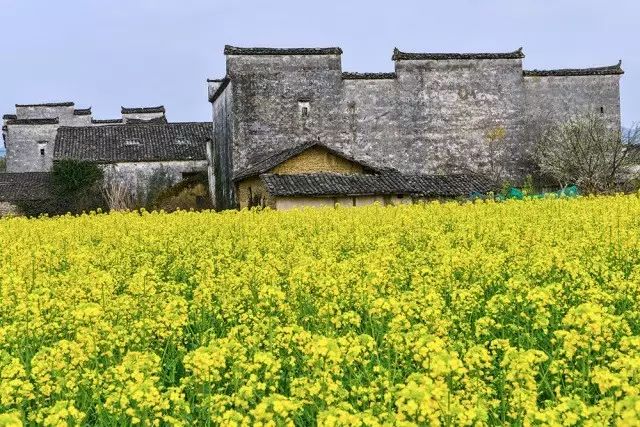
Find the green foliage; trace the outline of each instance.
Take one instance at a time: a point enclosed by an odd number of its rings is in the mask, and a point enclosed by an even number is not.
[[[6,172],[6,158],[4,157],[0,157],[0,173],[5,172]]]
[[[142,200],[138,200],[139,205],[151,210],[155,207],[156,202],[162,193],[172,186],[174,182],[168,170],[164,168],[159,168],[152,173],[147,182],[147,188],[138,188],[137,194],[146,196]],[[144,183],[144,180],[140,181]]]
[[[78,213],[99,208],[105,208],[105,203],[101,193],[101,187],[103,179],[103,173],[101,169],[97,164],[89,162],[72,160],[61,160],[54,163],[52,171],[52,176],[54,197],[56,201],[54,210],[56,214],[69,212],[74,213]]]
[[[527,175],[525,178],[522,188],[522,192],[526,195],[531,195],[536,193],[536,192],[532,175]]]

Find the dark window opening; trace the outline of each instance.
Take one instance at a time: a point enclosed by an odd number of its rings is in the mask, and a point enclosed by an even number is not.
[[[43,156],[45,155],[45,148],[41,148],[40,151],[40,155]]]
[[[184,180],[197,177],[199,173],[200,172],[182,172],[182,179]]]
[[[600,113],[603,114],[604,112],[604,108],[602,105],[600,108]]]
[[[303,117],[307,117],[308,115],[308,107],[303,107],[302,110],[302,115]]]

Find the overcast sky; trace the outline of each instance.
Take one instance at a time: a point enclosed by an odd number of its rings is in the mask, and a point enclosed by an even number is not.
[[[206,77],[223,77],[225,72],[223,50],[225,44],[244,46],[303,47],[339,46],[343,48],[343,69],[347,71],[393,71],[391,55],[395,45],[402,50],[435,52],[512,51],[523,45],[525,54],[525,68],[557,68],[611,65],[622,59],[626,74],[622,78],[622,112],[624,126],[640,120],[640,2],[633,0],[450,0],[428,1],[399,0],[389,1],[315,0],[259,1],[175,0],[0,0],[0,39],[2,43],[0,58],[0,112],[11,113],[15,104],[72,100],[80,107],[93,106],[94,118],[120,117],[120,106],[166,105],[168,118],[173,121],[210,120],[211,110],[206,94]]]

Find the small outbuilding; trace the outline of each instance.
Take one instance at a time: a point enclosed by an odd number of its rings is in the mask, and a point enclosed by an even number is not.
[[[403,174],[392,169],[382,168],[353,158],[335,149],[318,142],[309,142],[277,153],[252,164],[252,166],[237,173],[234,179],[240,208],[259,206],[282,210],[302,207],[339,206],[363,206],[378,202],[385,205],[412,203],[419,200],[447,199],[463,197],[478,193],[483,194],[495,190],[495,185],[488,179],[480,175],[468,174],[437,175]]]

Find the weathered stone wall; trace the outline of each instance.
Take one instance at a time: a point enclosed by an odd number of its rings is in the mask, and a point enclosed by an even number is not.
[[[209,181],[212,192],[214,206],[220,209],[237,207],[237,203],[234,184],[232,180],[234,168],[233,150],[234,130],[235,124],[233,108],[233,84],[229,83],[221,94],[213,103],[213,141],[211,149],[209,150],[212,161],[210,162]]]
[[[133,194],[137,200],[145,200],[148,192],[158,190],[153,188],[153,181],[165,181],[166,187],[177,183],[183,179],[182,173],[203,172],[207,170],[207,160],[199,160],[195,161],[178,161],[156,162],[133,162],[102,165],[104,173],[104,181],[106,185],[113,180],[128,183],[128,190]],[[160,174],[165,179],[159,180]]]
[[[531,171],[530,156],[534,133],[541,131],[533,125],[543,118],[560,119],[575,114],[593,111],[604,114],[613,126],[620,126],[619,75],[606,75],[534,77],[523,76],[522,58],[489,55],[484,58],[400,58],[395,61],[395,72],[366,76],[342,75],[340,55],[252,54],[242,55],[233,52],[227,55],[227,76],[231,82],[214,103],[214,131],[219,169],[216,176],[221,192],[234,190],[225,180],[257,159],[310,140],[318,140],[364,161],[410,173],[486,172],[518,180]],[[492,144],[488,135],[494,131],[503,136]],[[233,150],[230,158],[223,157],[224,150]],[[210,88],[210,95],[218,88]]]
[[[619,85],[620,75],[587,75],[583,76],[524,76],[525,100],[526,109],[528,120],[533,124],[564,120],[572,116],[590,113],[600,114],[617,129],[621,125],[620,108],[620,94]]]
[[[518,144],[522,139],[525,99],[521,59],[449,60],[396,60],[396,74],[386,78],[356,79],[343,78],[340,55],[227,55],[227,74],[232,83],[225,91],[232,99],[232,120],[226,121],[217,116],[225,113],[220,98],[214,102],[214,133],[219,151],[230,145],[234,151],[230,162],[233,172],[242,169],[254,159],[264,157],[306,141],[317,140],[362,160],[410,173],[440,173],[488,170],[492,157],[509,153],[507,175],[518,174]],[[500,145],[500,153],[491,153],[486,133],[497,128],[505,129],[505,138]],[[218,126],[231,123],[231,131],[224,134]]]
[[[318,139],[326,143],[336,143],[345,136],[341,134],[342,103],[341,55],[297,55],[275,56],[227,55],[227,75],[232,81],[230,86],[233,98],[233,171],[244,168],[252,157],[263,157],[300,143]],[[309,102],[308,115],[304,115],[301,109],[301,103]]]
[[[19,207],[15,204],[11,202],[4,201],[0,201],[0,217],[6,216],[10,216],[19,215],[21,214]]]
[[[45,172],[50,170],[52,166],[53,151],[56,133],[59,125],[55,124],[35,125],[28,124],[22,125],[13,124],[8,126],[5,143],[6,149],[6,158],[7,172]],[[40,153],[40,148],[44,148],[44,155]]]

